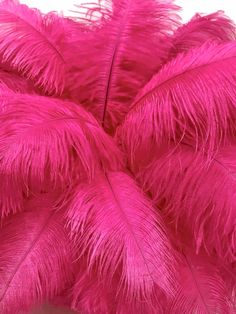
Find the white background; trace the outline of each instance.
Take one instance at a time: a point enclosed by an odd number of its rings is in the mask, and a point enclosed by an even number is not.
[[[219,10],[224,10],[226,14],[232,18],[236,23],[236,0],[176,0],[176,4],[180,5],[183,9],[181,13],[184,21],[189,20],[196,12],[201,13],[210,13]],[[65,15],[71,16],[72,14],[69,10],[75,10],[74,4],[78,4],[82,2],[86,3],[87,2],[96,2],[96,0],[37,0],[21,0],[22,3],[25,3],[32,7],[36,7],[44,12],[53,11],[63,11]]]

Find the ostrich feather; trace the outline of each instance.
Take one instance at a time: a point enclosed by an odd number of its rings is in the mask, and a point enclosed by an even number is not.
[[[36,89],[34,85],[29,81],[21,77],[14,73],[2,69],[1,71],[0,69],[0,84],[2,87],[2,89],[7,88],[17,93],[27,93],[32,94],[36,92]]]
[[[28,78],[34,80],[37,85],[44,88],[47,92],[60,94],[64,87],[65,62],[61,53],[57,46],[57,42],[60,40],[64,30],[60,19],[51,14],[50,17],[52,19],[51,23],[55,27],[49,27],[49,15],[45,17],[36,9],[29,9],[27,6],[19,4],[18,0],[6,0],[0,2],[0,57],[2,63],[6,64],[12,68],[17,70]]]
[[[173,1],[139,0],[113,0],[113,11],[108,16],[107,21],[102,20],[101,26],[96,28],[93,32],[86,34],[86,38],[77,42],[78,47],[75,61],[77,65],[76,71],[69,71],[68,78],[68,88],[70,96],[73,100],[77,99],[91,111],[107,131],[112,132],[118,123],[120,123],[124,116],[128,111],[131,103],[134,97],[139,90],[154,73],[159,68],[164,57],[168,53],[169,42],[168,37],[177,24],[177,7],[171,3]]]
[[[81,314],[155,314],[208,313],[227,314],[235,312],[236,279],[235,264],[235,187],[236,81],[236,59],[235,24],[220,11],[206,16],[197,15],[187,24],[179,27],[178,8],[172,0],[106,0],[78,6],[79,18],[66,18],[55,13],[43,14],[14,0],[0,0],[0,252],[0,314],[28,313],[38,304],[46,303],[65,304]]]
[[[103,314],[111,313],[122,314],[130,313],[131,314],[137,314],[148,313],[153,314],[157,313],[162,313],[162,309],[160,306],[163,297],[165,307],[168,303],[160,292],[159,296],[157,288],[155,292],[158,296],[158,303],[155,304],[155,306],[150,306],[149,302],[145,302],[138,300],[137,299],[135,303],[130,300],[125,300],[125,298],[121,296],[121,292],[124,293],[119,287],[118,279],[113,280],[112,284],[107,285],[106,278],[102,278],[97,275],[95,271],[91,272],[86,271],[86,268],[81,268],[81,272],[77,275],[76,282],[73,289],[73,299],[71,308],[78,313]]]
[[[107,284],[106,277],[102,277],[94,270],[88,272],[85,264],[80,268],[80,272],[77,274],[75,286],[74,284],[72,295],[73,295],[72,307],[73,310],[79,313],[84,313],[97,314],[95,313],[104,314],[111,313],[122,314],[131,313],[129,314],[143,313],[147,313],[154,314],[158,312],[162,313],[162,309],[160,306],[163,297],[164,305],[167,304],[165,299],[161,293],[158,295],[158,290],[156,288],[155,292],[158,296],[158,302],[159,303],[152,307],[146,302],[140,302],[138,301],[132,302],[126,298],[122,295],[123,293],[122,289],[119,289],[119,276],[114,276],[112,283]],[[79,264],[81,267],[81,262]]]
[[[232,136],[235,132],[235,118],[236,114],[235,105],[236,100],[235,77],[234,71],[236,70],[236,42],[230,42],[225,44],[207,44],[192,50],[186,54],[181,54],[163,67],[159,73],[154,76],[149,82],[140,92],[133,103],[132,108],[126,117],[124,122],[119,128],[117,136],[131,160],[131,164],[135,162],[136,152],[140,149],[144,151],[147,155],[154,144],[158,148],[164,143],[168,143],[172,142],[177,144],[183,140],[193,146],[198,150],[204,150],[211,157],[220,145],[224,143],[228,137]]]
[[[94,271],[91,275],[88,271],[85,264],[80,262],[80,270],[77,274],[76,281],[72,291],[72,301],[71,308],[77,312],[94,314],[98,313],[100,314],[112,313],[116,307],[115,306],[115,294],[111,287],[107,285],[105,279],[99,279]]]
[[[13,216],[6,220],[0,230],[0,279],[0,312],[6,314],[19,313],[22,311],[29,311],[35,304],[43,302],[43,300],[51,298],[61,292],[64,287],[73,277],[72,254],[66,233],[63,227],[62,215],[52,211],[52,202],[50,198],[46,196],[41,196],[40,198],[32,199],[25,204],[25,212]]]
[[[209,253],[216,254],[227,263],[236,262],[236,245],[235,241],[236,231],[236,212],[235,205],[236,189],[235,184],[236,162],[235,156],[236,152],[236,146],[230,146],[220,149],[209,165],[206,156],[199,154],[196,155],[190,147],[186,146],[180,146],[174,149],[167,150],[163,155],[158,158],[154,158],[152,163],[141,171],[138,175],[139,180],[147,191],[151,192],[154,202],[158,204],[165,203],[165,211],[173,219],[179,230],[184,229],[188,229],[194,240],[197,252],[201,246],[206,249]]]
[[[168,314],[177,313],[187,314],[191,313],[202,314],[218,313],[231,314],[230,301],[227,295],[227,290],[225,284],[215,263],[205,256],[199,256],[192,254],[183,254],[183,262],[180,270],[181,276],[181,280],[179,284],[179,289],[178,289],[174,299],[167,311]]]
[[[5,180],[9,186],[13,185],[25,190],[25,194],[29,190],[35,191],[46,190],[48,183],[50,188],[64,186],[76,178],[91,180],[94,175],[94,171],[98,168],[111,169],[118,169],[121,157],[119,152],[111,138],[103,132],[94,118],[82,108],[69,102],[65,102],[47,97],[32,95],[16,94],[3,91],[0,95],[0,107],[1,111],[0,118],[0,174],[3,180]],[[2,208],[2,216],[13,209],[7,207],[8,202],[3,195],[1,202],[4,204]]]
[[[27,188],[26,188],[21,184],[13,179],[11,175],[9,175],[1,173],[0,176],[1,183],[0,190],[0,219],[2,219],[11,214],[15,214],[23,209],[23,205],[24,199],[28,197],[29,192],[28,194]]]
[[[174,254],[169,244],[160,215],[156,213],[150,204],[131,178],[124,173],[116,172],[110,172],[104,175],[97,175],[95,180],[89,185],[82,185],[78,187],[68,211],[68,223],[71,229],[71,233],[82,252],[88,250],[88,268],[97,266],[99,274],[106,279],[107,285],[110,283],[115,273],[119,266],[122,268],[119,286],[124,292],[124,300],[139,302],[145,302],[152,309],[152,302],[157,302],[158,289],[164,290],[168,296],[172,295],[174,288],[174,283],[173,268],[175,264],[175,259]]]
[[[207,42],[212,41],[220,43],[230,41],[236,40],[236,26],[232,20],[225,16],[223,11],[219,11],[206,15],[196,14],[188,23],[184,24],[178,28],[176,32],[172,38],[172,44],[173,46],[170,52],[170,57],[175,57],[178,53],[186,52],[193,48],[198,47]]]

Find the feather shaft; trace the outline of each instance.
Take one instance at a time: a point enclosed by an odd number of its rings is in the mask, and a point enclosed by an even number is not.
[[[0,309],[2,313],[18,313],[19,311],[31,309],[35,304],[42,302],[42,298],[50,298],[61,292],[67,283],[72,279],[73,271],[72,260],[73,262],[72,254],[65,231],[63,230],[62,215],[52,211],[52,200],[46,197],[40,197],[37,199],[33,199],[25,204],[26,205],[25,212],[14,216],[6,220],[0,230],[1,238],[0,248],[1,252],[0,263],[0,275],[1,279],[0,288]],[[63,251],[58,251],[56,246],[60,244],[63,248]],[[50,281],[47,280],[49,275]]]
[[[132,100],[140,88],[153,74],[160,65],[169,47],[169,40],[167,39],[171,30],[176,28],[178,17],[174,13],[178,8],[170,2],[167,4],[162,1],[146,0],[148,1],[134,0],[116,0],[108,2],[113,4],[113,9],[106,20],[102,19],[100,26],[91,31],[87,34],[88,40],[81,38],[75,45],[75,49],[81,57],[81,63],[74,66],[78,69],[77,73],[71,68],[68,73],[68,93],[72,99],[76,98],[94,114],[98,120],[108,132],[112,133],[128,111]],[[142,25],[138,22],[141,18],[146,23]],[[162,46],[157,42],[165,42],[166,44]],[[88,64],[90,68],[90,76],[87,71]],[[83,81],[81,78],[81,73],[83,73]],[[157,43],[156,47],[152,44]]]
[[[122,267],[120,283],[127,292],[130,298],[139,302],[140,298],[151,304],[155,299],[155,289],[160,288],[168,294],[171,294],[174,287],[174,278],[172,278],[171,269],[175,259],[170,247],[159,215],[155,214],[152,208],[136,186],[131,178],[125,174],[116,172],[118,173],[109,173],[104,177],[100,175],[97,179],[88,186],[79,186],[68,212],[68,222],[73,236],[80,247],[89,252],[89,258],[88,263],[89,267],[99,264],[99,268],[103,275],[107,278],[107,283],[111,281],[114,273],[119,265]]]

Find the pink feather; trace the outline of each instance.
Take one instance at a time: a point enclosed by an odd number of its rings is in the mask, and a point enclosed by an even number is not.
[[[135,159],[140,157],[139,150],[144,151],[147,156],[153,146],[159,147],[164,143],[168,143],[172,142],[177,144],[183,140],[191,144],[197,149],[203,150],[210,156],[214,155],[220,144],[225,142],[227,137],[233,136],[236,129],[235,121],[236,111],[236,95],[234,70],[236,70],[236,42],[230,42],[222,45],[208,44],[192,50],[186,54],[181,54],[163,67],[160,72],[153,77],[149,82],[140,92],[133,103],[132,108],[126,117],[125,121],[119,128],[117,135],[124,149],[128,154],[131,164],[135,164]]]
[[[37,89],[35,87],[30,81],[24,78],[23,78],[16,74],[8,71],[6,69],[2,70],[4,69],[0,70],[0,84],[2,87],[3,88],[7,88],[17,93],[27,93],[31,94],[35,93]]]
[[[235,268],[235,189],[234,174],[236,167],[235,157],[236,111],[236,48],[234,23],[221,12],[203,16],[197,15],[188,23],[179,27],[178,7],[170,0],[107,0],[77,7],[79,18],[70,19],[53,13],[45,14],[21,4],[16,0],[0,0],[0,279],[0,314],[29,313],[34,306],[44,303],[67,304],[79,314],[175,314],[206,313],[229,314],[235,312],[236,273]]]
[[[50,188],[64,186],[76,178],[85,179],[85,178],[92,179],[97,168],[116,169],[120,167],[121,159],[119,151],[116,147],[111,138],[103,132],[94,118],[80,107],[69,102],[60,101],[52,98],[11,93],[2,91],[0,95],[0,106],[1,110],[0,121],[0,173],[3,180],[9,185],[17,186],[27,194],[31,191],[39,191],[48,189],[47,185],[49,184]],[[3,196],[2,203],[2,215],[6,214],[16,207],[21,207],[21,204],[16,203],[15,207],[9,208],[7,199]],[[2,187],[5,194],[5,186]],[[18,201],[14,194],[12,196]],[[109,146],[109,151],[105,148]]]
[[[61,39],[64,29],[60,19],[54,15],[50,15],[51,22],[49,23],[49,16],[44,17],[37,9],[29,9],[27,6],[19,4],[18,0],[5,0],[0,2],[0,50],[1,62],[5,63],[12,68],[17,70],[28,78],[34,80],[36,84],[51,93],[61,93],[64,87],[65,61],[58,48],[58,43]],[[53,24],[53,28],[48,25]]]
[[[43,302],[43,300],[51,298],[60,293],[68,282],[72,280],[73,276],[73,257],[63,225],[62,215],[52,211],[52,200],[46,196],[42,196],[39,198],[31,200],[25,204],[25,212],[13,216],[6,220],[0,230],[0,249],[1,253],[0,258],[0,312],[6,314],[19,313],[24,310],[30,310],[35,304]]]
[[[112,283],[108,284],[105,277],[99,277],[95,270],[89,272],[82,266],[80,270],[77,275],[76,282],[73,289],[73,294],[72,309],[79,313],[85,313],[94,314],[98,313],[105,314],[110,313],[114,314],[139,313],[147,313],[154,314],[158,312],[156,311],[162,312],[162,308],[160,306],[163,300],[166,301],[162,294],[156,289],[155,293],[158,295],[158,302],[155,306],[151,307],[147,302],[138,302],[132,303],[123,296],[122,295],[122,289],[119,289],[119,276],[114,276]]]
[[[131,303],[135,303],[144,301],[152,307],[152,302],[157,302],[158,288],[160,288],[170,296],[173,294],[174,286],[174,281],[173,270],[175,263],[174,255],[169,245],[160,215],[154,211],[150,204],[129,176],[123,173],[116,172],[112,173],[111,172],[104,175],[97,175],[97,178],[89,185],[84,184],[78,187],[68,212],[68,221],[71,229],[71,233],[79,247],[83,251],[88,251],[88,268],[99,266],[99,274],[106,279],[107,286],[110,283],[119,265],[121,266],[121,276],[118,290],[122,288],[124,294],[123,298]]]
[[[201,314],[222,313],[227,314],[234,313],[227,295],[227,289],[219,271],[214,262],[206,256],[198,256],[190,252],[183,254],[183,259],[180,271],[181,277],[179,288],[176,293],[174,300],[167,309],[166,313],[170,314],[175,313],[187,314],[192,313]]]
[[[171,149],[158,158],[153,160],[148,167],[143,169],[138,176],[147,191],[151,192],[154,202],[161,205],[165,199],[165,210],[172,219],[179,229],[188,229],[194,240],[197,252],[201,246],[207,250],[211,255],[215,253],[226,262],[236,262],[236,245],[235,241],[236,233],[235,182],[236,162],[235,158],[236,146],[230,146],[221,148],[209,165],[206,156],[199,154],[195,154],[191,147],[185,146],[181,146],[175,149]]]
[[[178,28],[172,39],[172,43],[173,47],[170,51],[170,57],[175,57],[178,53],[186,52],[193,48],[200,46],[206,42],[212,41],[220,43],[223,42],[232,41],[236,39],[236,26],[232,20],[225,16],[223,11],[219,11],[206,15],[196,14],[188,23],[184,24]]]
[[[104,314],[111,312],[113,312],[116,307],[115,294],[111,286],[112,285],[108,286],[105,278],[98,278],[96,272],[92,272],[88,273],[87,266],[80,262],[80,271],[77,272],[76,282],[73,288],[72,293],[72,309],[78,312],[84,313],[95,314],[97,313]]]
[[[102,21],[102,25],[86,35],[86,37],[78,40],[76,52],[76,65],[73,71],[69,71],[68,82],[68,89],[73,100],[77,99],[91,111],[102,125],[111,133],[119,122],[120,123],[124,116],[128,111],[132,100],[139,90],[160,66],[163,59],[166,56],[169,45],[168,35],[176,28],[178,19],[176,14],[177,8],[171,1],[141,0],[113,0],[113,9],[106,21]]]

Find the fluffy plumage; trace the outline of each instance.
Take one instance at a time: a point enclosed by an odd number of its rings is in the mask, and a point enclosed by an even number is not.
[[[64,186],[77,178],[82,179],[92,179],[95,171],[101,167],[107,169],[117,169],[122,160],[118,149],[109,137],[103,131],[93,117],[82,108],[69,102],[65,102],[50,98],[41,96],[21,94],[15,94],[3,89],[0,96],[0,135],[1,139],[0,144],[0,174],[5,180],[5,184],[15,186],[23,190],[27,194],[31,192],[39,191],[48,189],[48,183],[51,190],[53,187]],[[7,197],[3,197],[1,211],[3,215],[20,206],[16,197],[10,193],[16,201],[16,205],[9,208]],[[5,193],[5,185],[0,190]],[[109,146],[109,151],[105,148]]]
[[[172,4],[172,1],[138,0],[115,0],[113,3],[113,11],[108,15],[111,17],[106,19],[102,26],[87,34],[89,40],[79,37],[78,42],[74,48],[77,53],[75,70],[69,71],[68,79],[70,95],[73,99],[78,100],[90,110],[107,131],[113,132],[117,124],[121,122],[124,116],[128,111],[133,98],[144,84],[155,72],[160,66],[162,61],[166,56],[170,43],[168,37],[177,26],[178,18],[176,14],[178,7]]]
[[[107,279],[106,280],[108,286],[119,266],[121,267],[120,289],[122,288],[125,297],[130,303],[134,299],[135,302],[140,302],[140,299],[151,303],[155,291],[158,287],[164,290],[170,296],[173,292],[173,287],[174,281],[172,276],[175,263],[175,259],[171,251],[161,218],[154,210],[130,177],[124,173],[114,172],[115,173],[98,174],[96,179],[89,185],[83,185],[78,187],[71,205],[69,205],[68,220],[72,235],[79,244],[81,250],[88,251],[88,265],[92,267],[97,264],[99,274]]]
[[[64,81],[65,61],[57,46],[57,42],[60,38],[63,31],[63,25],[55,15],[50,15],[51,22],[48,17],[44,17],[37,9],[33,10],[24,5],[20,5],[16,0],[6,0],[0,2],[0,53],[1,61],[30,79],[33,79],[37,85],[44,88],[46,92],[55,93],[60,93],[63,91]],[[55,26],[50,29],[50,22]]]
[[[89,270],[87,268],[86,258],[80,258],[79,263],[79,268],[77,272],[74,286],[71,294],[72,296],[72,300],[71,304],[74,311],[79,312],[90,313],[94,314],[99,313],[104,314],[109,312],[113,312],[117,310],[116,291],[115,289],[116,277],[113,281],[113,285],[108,285],[104,277],[99,276],[95,269]]]
[[[36,9],[31,9],[15,0],[0,0],[0,252],[0,314],[30,313],[37,304],[48,302],[66,305],[79,314],[178,314],[233,313],[236,307],[235,296],[236,287],[235,254],[235,197],[236,71],[236,32],[234,23],[221,12],[203,16],[197,15],[186,25],[181,26],[177,7],[172,0],[108,0],[77,6],[79,18],[66,18],[55,13],[43,14]]]
[[[181,54],[164,66],[159,73],[154,76],[139,93],[133,103],[132,108],[126,117],[124,122],[118,130],[118,137],[122,138],[122,145],[132,158],[131,163],[134,162],[135,156],[139,150],[143,148],[146,153],[151,149],[153,145],[159,146],[165,143],[173,142],[177,144],[183,140],[192,145],[197,149],[203,150],[210,156],[214,155],[215,151],[222,144],[231,136],[235,133],[236,96],[235,89],[236,82],[234,72],[236,68],[236,42],[230,42],[225,44],[207,44],[189,51],[187,54]]]
[[[172,46],[169,57],[173,57],[182,52],[186,52],[195,47],[198,47],[207,42],[215,42],[219,43],[224,42],[231,41],[235,40],[235,26],[234,22],[224,15],[224,11],[219,11],[214,13],[206,15],[197,14],[192,18],[190,22],[180,26],[175,33],[172,39]]]
[[[17,93],[26,93],[31,94],[36,93],[36,89],[37,90],[32,82],[14,73],[10,72],[5,69],[1,69],[3,70],[0,70],[0,86],[3,88],[7,88]]]
[[[158,297],[157,303],[152,306],[146,301],[141,301],[140,299],[135,302],[133,302],[124,296],[121,297],[120,295],[123,291],[121,287],[119,290],[119,278],[114,277],[112,283],[108,285],[104,277],[98,276],[97,272],[93,270],[89,272],[83,266],[77,274],[76,283],[74,286],[72,294],[73,295],[72,308],[75,311],[79,313],[89,313],[94,314],[99,313],[103,314],[110,313],[124,314],[129,313],[149,313],[154,314],[158,312],[162,313],[163,305],[164,303],[166,306],[166,299],[158,288],[154,291]],[[80,265],[83,264],[80,260]]]
[[[231,313],[232,309],[230,301],[227,296],[226,286],[222,278],[219,270],[215,265],[215,263],[206,256],[197,256],[190,252],[188,252],[183,254],[183,259],[180,271],[181,275],[181,279],[179,287],[175,296],[174,300],[167,309],[167,313],[181,313],[185,314],[194,313],[198,314],[223,313]]]
[[[19,313],[24,310],[29,310],[34,304],[41,303],[43,299],[49,300],[58,294],[72,278],[73,258],[72,250],[68,244],[68,238],[63,225],[63,219],[62,214],[53,212],[53,200],[46,196],[43,196],[29,201],[25,204],[25,212],[11,217],[5,221],[1,228],[0,235],[1,238],[0,245],[1,254],[0,259],[0,312],[6,314]],[[57,250],[59,246],[62,250]]]
[[[175,225],[179,229],[189,230],[194,240],[196,249],[198,252],[200,247],[204,247],[209,253],[216,254],[226,262],[235,262],[236,258],[235,252],[236,222],[235,197],[235,176],[236,166],[235,155],[236,147],[231,145],[221,149],[209,164],[206,157],[202,154],[196,155],[191,147],[185,146],[180,146],[175,149],[171,148],[154,160],[137,175],[146,190],[152,193],[153,200],[159,205],[165,203],[164,209],[167,215],[169,215]]]

